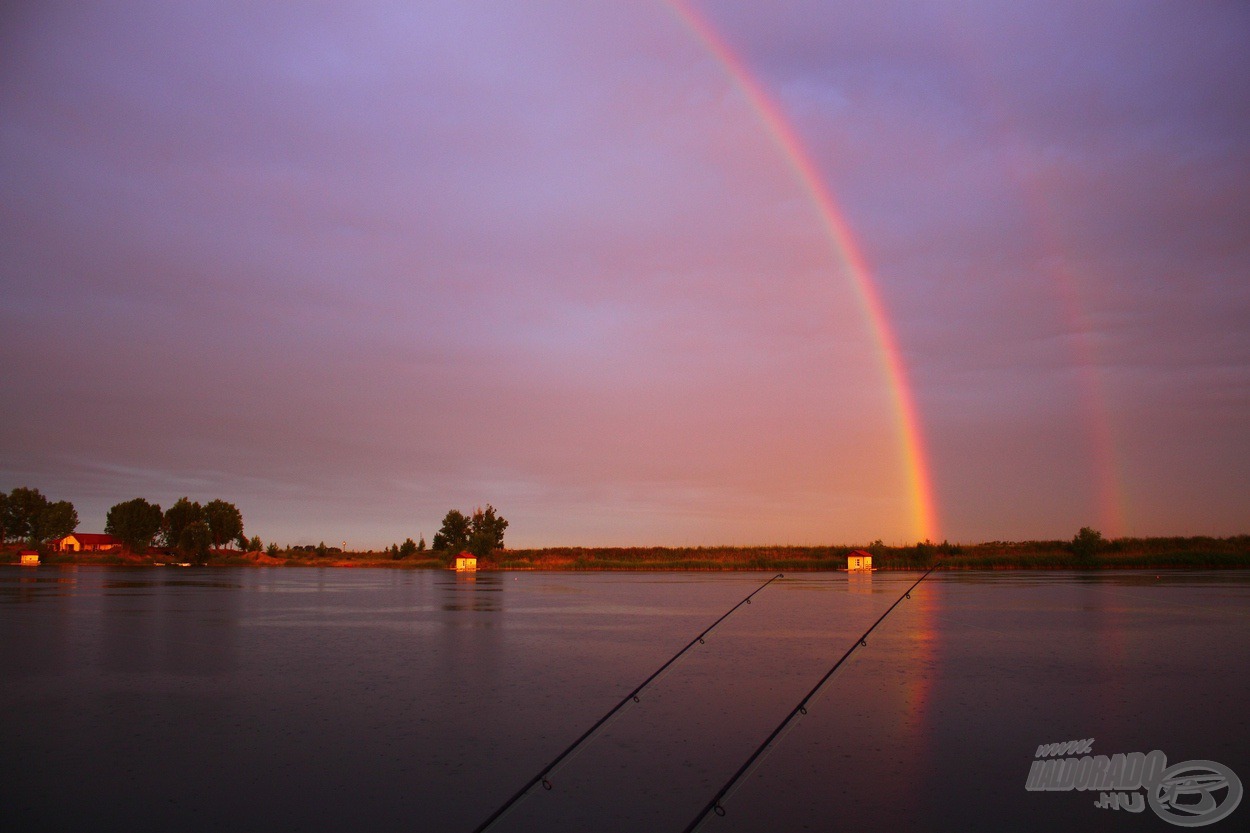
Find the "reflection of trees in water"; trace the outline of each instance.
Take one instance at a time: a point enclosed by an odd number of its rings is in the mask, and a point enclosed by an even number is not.
[[[444,595],[442,610],[447,611],[468,611],[497,612],[502,610],[502,602],[503,576],[498,574],[458,573],[453,580],[443,584],[441,589]]]
[[[67,596],[73,593],[74,578],[69,577],[14,574],[0,576],[0,604],[30,602],[53,596]],[[31,570],[31,567],[23,567],[22,570]]]
[[[98,629],[98,660],[102,670],[121,673],[154,673],[210,677],[227,674],[237,666],[236,644],[243,585],[203,575],[194,570],[164,572],[160,575],[104,579],[101,588],[104,601],[99,610]],[[227,591],[205,596],[206,589]]]
[[[70,659],[76,624],[72,614],[76,579],[57,570],[50,572],[43,567],[14,567],[0,572],[0,624],[5,628],[6,638],[0,641],[0,666],[6,682],[19,679],[26,674],[62,674]]]

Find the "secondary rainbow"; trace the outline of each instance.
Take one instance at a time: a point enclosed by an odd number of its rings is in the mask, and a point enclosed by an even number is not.
[[[687,29],[692,32],[740,90],[784,156],[814,204],[835,251],[852,281],[870,326],[893,401],[897,433],[903,460],[913,527],[918,539],[938,538],[937,517],[927,454],[923,441],[918,413],[898,343],[865,259],[855,242],[844,216],[798,135],[778,105],[751,73],[749,67],[734,53],[708,21],[680,0],[665,0],[668,6]]]

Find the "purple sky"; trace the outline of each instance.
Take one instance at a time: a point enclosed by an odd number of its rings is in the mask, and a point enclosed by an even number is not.
[[[435,531],[445,510],[492,503],[510,520],[509,546],[912,542],[917,536],[887,387],[869,321],[803,187],[732,79],[665,3],[143,3],[40,0],[0,6],[0,357],[0,488],[28,485],[77,504],[83,531],[102,531],[107,507],[128,498],[233,500],[265,541],[377,546]],[[1069,536],[1085,524],[1119,535],[1250,533],[1250,6],[1243,3],[834,3],[692,2],[782,106],[840,204],[878,284],[910,373],[932,466],[941,537],[965,541]]]

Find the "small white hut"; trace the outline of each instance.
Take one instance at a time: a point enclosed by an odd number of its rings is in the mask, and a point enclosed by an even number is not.
[[[477,571],[477,558],[467,552],[463,552],[456,557],[454,569],[458,572],[473,571]]]
[[[856,550],[848,554],[847,571],[872,571],[872,554],[863,550]]]

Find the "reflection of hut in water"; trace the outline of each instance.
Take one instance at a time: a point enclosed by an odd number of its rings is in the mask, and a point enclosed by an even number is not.
[[[873,581],[872,570],[852,570],[848,571],[847,582],[847,591],[853,594],[873,594]]]
[[[19,563],[24,566],[37,566],[41,563],[38,551],[32,550],[24,550],[19,552]]]
[[[470,571],[476,571],[477,567],[477,558],[467,552],[463,552],[455,558],[455,562],[454,569],[459,572]]]
[[[863,550],[855,550],[848,554],[847,571],[872,571],[872,554]]]

